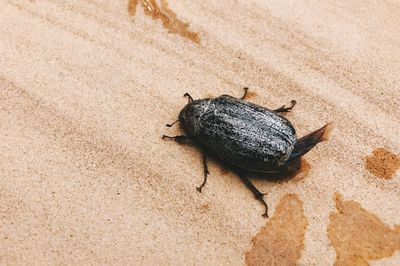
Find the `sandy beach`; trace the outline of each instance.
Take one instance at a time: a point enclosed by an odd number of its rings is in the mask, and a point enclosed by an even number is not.
[[[400,4],[395,1],[279,1],[275,0],[229,1],[149,0],[109,1],[102,0],[68,1],[47,0],[41,1],[0,0],[0,265],[128,264],[141,265],[389,265],[400,265],[400,32]],[[308,169],[290,179],[276,180],[251,179],[260,190],[268,193],[269,219],[262,217],[263,207],[234,173],[212,160],[208,161],[210,174],[202,193],[195,190],[203,180],[202,154],[196,146],[161,140],[162,134],[177,135],[183,133],[178,124],[168,129],[165,124],[174,122],[187,100],[182,94],[188,92],[196,99],[228,94],[240,98],[243,87],[250,87],[249,101],[273,109],[297,100],[295,108],[285,116],[294,124],[299,138],[331,121],[334,127],[329,140],[321,143],[303,157]]]

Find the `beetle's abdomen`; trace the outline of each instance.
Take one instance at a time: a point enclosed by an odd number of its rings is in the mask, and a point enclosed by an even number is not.
[[[198,123],[198,129],[194,136],[203,146],[222,159],[237,166],[254,171],[263,172],[267,172],[285,164],[291,153],[296,142],[296,136],[295,131],[289,121],[268,109],[228,96],[224,95],[220,97],[212,99],[207,109],[200,117]]]

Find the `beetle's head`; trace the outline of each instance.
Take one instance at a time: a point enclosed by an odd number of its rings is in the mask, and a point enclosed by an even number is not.
[[[188,133],[192,135],[196,135],[199,123],[199,120],[204,113],[205,113],[208,108],[210,103],[209,99],[202,99],[200,100],[196,100],[192,102],[187,104],[181,111],[179,115],[179,118],[180,124],[183,128]]]

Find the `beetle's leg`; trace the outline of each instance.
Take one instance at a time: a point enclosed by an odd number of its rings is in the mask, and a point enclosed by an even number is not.
[[[166,124],[167,127],[172,127],[175,123],[179,122],[179,119],[175,121],[171,124]]]
[[[292,99],[291,104],[289,107],[285,107],[285,105],[284,105],[281,107],[275,110],[274,111],[278,113],[284,112],[282,113],[290,112],[291,109],[295,106],[297,102],[294,99],[293,101]]]
[[[186,92],[184,95],[184,97],[188,97],[188,103],[190,103],[194,101],[192,97],[189,93]]]
[[[180,143],[187,139],[188,138],[184,135],[172,136],[163,135],[162,138],[163,139],[170,139],[175,141],[179,143]]]
[[[203,155],[203,161],[204,175],[204,179],[202,184],[198,187],[196,187],[197,191],[199,191],[201,194],[203,186],[206,184],[208,174],[209,174],[207,163],[207,158],[205,153],[203,151],[202,157]]]
[[[252,192],[257,199],[262,202],[265,207],[265,212],[263,215],[263,216],[268,218],[268,206],[263,197],[267,193],[263,193],[258,190],[243,173],[240,173],[239,176],[242,181]]]
[[[243,88],[244,92],[243,97],[242,95],[241,99],[245,99],[247,95],[247,93],[249,89],[248,87],[245,87]]]

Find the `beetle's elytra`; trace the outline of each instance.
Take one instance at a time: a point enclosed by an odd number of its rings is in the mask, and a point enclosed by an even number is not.
[[[293,101],[289,107],[284,106],[275,110],[268,109],[244,100],[247,92],[245,87],[245,94],[240,99],[227,95],[223,95],[219,97],[195,100],[188,94],[184,94],[189,98],[188,104],[181,110],[178,120],[186,135],[172,137],[164,135],[163,138],[169,138],[179,142],[188,138],[194,141],[203,151],[204,180],[201,186],[197,188],[199,192],[206,183],[208,172],[206,155],[213,155],[237,169],[241,179],[260,201],[264,204],[266,209],[264,215],[266,217],[268,208],[262,194],[245,176],[246,171],[261,173],[281,173],[294,172],[300,168],[300,157],[309,151],[318,143],[327,139],[329,124],[297,140],[295,129],[291,123],[278,113],[289,112],[297,102]]]

